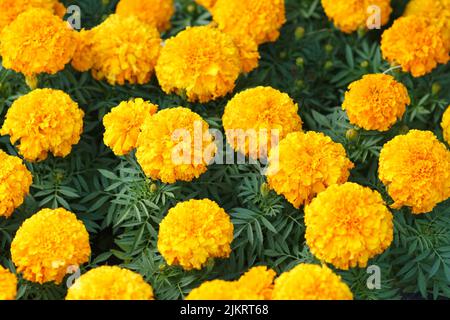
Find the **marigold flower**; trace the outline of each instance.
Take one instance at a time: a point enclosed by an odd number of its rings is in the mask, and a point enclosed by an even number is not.
[[[444,139],[446,140],[449,145],[450,143],[450,104],[447,109],[444,113],[441,124],[441,126],[443,130]]]
[[[302,130],[302,121],[298,114],[298,106],[288,95],[270,87],[257,87],[243,91],[230,100],[226,106],[222,120],[228,142],[236,150],[246,155],[250,154],[251,158],[267,157],[269,149],[275,145],[278,139],[283,139],[289,133]]]
[[[372,15],[378,11],[371,10],[371,6],[377,6],[380,10],[381,25],[385,25],[389,20],[390,15],[392,11],[390,0],[322,0],[322,5],[327,16],[334,24],[337,28],[346,33],[351,33],[361,28],[367,29],[367,23]]]
[[[18,16],[12,23],[5,27],[0,35],[0,54],[3,59],[2,63],[5,68],[20,72],[29,77],[42,73],[53,74],[63,69],[67,63],[69,63],[73,56],[76,48],[76,39],[75,32],[60,18],[47,10],[43,9],[32,8]]]
[[[207,281],[203,283],[198,287],[193,289],[186,298],[186,300],[261,300],[260,296],[254,292],[246,288],[237,286],[235,282],[231,281],[219,280],[213,280],[211,281]]]
[[[118,106],[113,108],[103,119],[103,123],[105,127],[104,140],[105,145],[109,146],[117,156],[121,156],[129,153],[132,149],[136,148],[138,137],[140,133],[140,129],[144,122],[147,116],[150,116],[156,113],[158,106],[139,98],[133,100],[121,102]]]
[[[20,153],[27,161],[40,161],[45,159],[50,151],[54,156],[65,157],[70,153],[73,145],[78,143],[83,129],[83,119],[84,113],[72,99],[63,91],[51,89],[37,89],[17,99],[8,110],[4,124],[0,131],[1,135],[10,135],[10,139],[13,144],[19,141],[18,149]]]
[[[89,271],[78,278],[68,290],[66,300],[154,300],[152,287],[146,282],[141,275],[130,270],[114,266],[100,266]]]
[[[201,200],[191,200],[184,202],[178,203],[175,207],[171,208],[166,216],[160,223],[157,248],[169,265],[180,265],[184,270],[200,269],[207,263],[208,259],[217,258],[226,258],[231,254],[231,249],[230,245],[233,239],[233,225],[227,213],[213,201],[206,199]]]
[[[264,266],[260,266],[258,267],[254,267],[235,281],[229,281],[219,280],[207,281],[203,283],[198,287],[192,290],[186,298],[186,300],[270,300],[272,294],[274,278],[277,274],[272,270]]]
[[[258,266],[252,268],[243,275],[236,282],[239,287],[245,288],[258,295],[259,299],[270,300],[272,296],[272,294],[274,283],[274,279],[276,275],[275,271],[265,266]]]
[[[396,121],[402,117],[406,110],[406,106],[410,104],[410,99],[406,87],[402,84],[396,81],[394,77],[386,74],[370,74],[362,76],[363,78],[350,84],[346,93],[342,108],[347,111],[348,116],[351,123],[368,130],[372,130],[387,131]]]
[[[389,194],[394,201],[392,208],[398,209],[404,206],[412,207],[412,213],[417,214],[429,212],[439,203],[446,200],[450,197],[450,152],[443,143],[439,142],[435,135],[430,131],[411,130],[405,135],[399,135],[384,145],[381,151],[379,161],[379,178],[385,185]]]
[[[5,300],[15,300],[17,292],[17,280],[16,276],[7,269],[3,268],[0,264],[0,301]]]
[[[127,16],[134,15],[142,21],[156,28],[161,32],[170,28],[170,20],[175,10],[174,4],[173,0],[120,0],[116,8],[116,14],[126,17]]]
[[[382,56],[391,63],[396,63],[400,65],[405,72],[409,72],[415,77],[420,77],[430,72],[440,63],[446,64],[449,60],[449,53],[446,47],[441,33],[438,27],[430,23],[426,18],[419,16],[410,16],[397,19],[392,26],[383,32],[381,43]]]
[[[269,154],[269,166],[267,172],[267,178],[269,186],[279,194],[284,196],[294,207],[299,208],[301,205],[306,204],[320,192],[332,185],[345,183],[349,177],[350,171],[353,167],[353,163],[347,158],[345,150],[341,144],[333,142],[329,137],[321,133],[311,132],[295,132],[289,134],[280,142],[278,146],[272,149]]]
[[[156,65],[156,75],[163,90],[168,93],[186,94],[188,100],[193,102],[197,101],[204,103],[226,95],[234,89],[235,82],[241,72],[241,64],[238,49],[229,36],[210,26],[202,26],[200,27],[189,27],[174,37],[167,40]]]
[[[353,300],[353,295],[348,286],[340,279],[342,278],[334,273],[328,267],[310,264],[300,264],[291,270],[280,275],[275,281],[273,296],[273,300]]]
[[[209,126],[199,115],[186,108],[180,107],[163,110],[150,117],[148,117],[141,128],[141,133],[138,138],[136,156],[138,161],[146,175],[153,179],[158,179],[165,183],[173,183],[177,181],[191,181],[199,176],[207,170],[207,165],[213,158],[217,149],[213,141],[213,137],[209,132]]]
[[[0,217],[10,217],[15,209],[19,207],[23,202],[25,197],[28,193],[32,182],[32,175],[19,157],[11,156],[0,150]]]
[[[279,30],[286,21],[285,14],[285,7],[284,0],[268,0],[264,1],[256,0],[249,0],[245,1],[235,0],[217,0],[212,11],[213,19],[217,24],[219,29],[236,39],[243,38],[249,38],[255,41],[257,45],[267,42],[272,42],[277,40],[280,34]]]
[[[450,50],[450,0],[412,0],[409,1],[404,13],[404,16],[421,16],[427,18],[433,25],[438,27],[442,33],[448,50]]]
[[[42,209],[31,217],[25,220],[17,232],[11,244],[11,256],[18,272],[22,273],[24,279],[42,284],[43,283],[53,281],[60,284],[71,266],[77,266],[88,261],[91,251],[89,243],[89,235],[83,223],[72,213],[62,208],[57,209]]]
[[[196,3],[204,7],[209,10],[211,10],[214,6],[217,1],[218,0],[195,0]]]
[[[105,80],[112,85],[118,84],[122,86],[126,82],[133,84],[144,84],[149,82],[154,70],[161,48],[161,39],[157,29],[141,21],[136,16],[129,16],[125,17],[116,14],[112,14],[102,23],[96,27],[90,30],[82,32],[78,37],[81,42],[78,46],[72,64],[77,70],[83,72],[90,68],[94,78],[98,80]]]
[[[319,259],[332,264],[338,268],[346,270],[357,266],[365,268],[369,259],[382,252],[391,244],[393,237],[393,217],[379,193],[370,189],[357,184],[348,182],[344,184],[331,186],[326,190],[318,194],[305,209],[306,241],[312,253]]]
[[[0,34],[4,27],[5,27],[15,20],[20,14],[32,8],[38,8],[45,9],[54,14],[62,18],[65,13],[65,7],[59,1],[55,0],[0,0]]]

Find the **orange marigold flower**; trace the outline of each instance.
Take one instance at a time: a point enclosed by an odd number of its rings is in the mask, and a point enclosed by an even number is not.
[[[275,281],[273,293],[273,300],[353,300],[353,295],[348,286],[342,281],[340,276],[336,275],[332,270],[325,266],[314,265],[310,264],[299,264],[290,271],[282,273]]]
[[[16,100],[8,110],[4,124],[0,131],[1,135],[10,135],[10,139],[13,144],[19,141],[18,149],[20,153],[27,161],[40,161],[46,159],[49,152],[58,157],[65,157],[70,153],[73,145],[78,143],[83,129],[83,119],[84,113],[72,99],[63,91],[51,89],[36,89]]]
[[[438,27],[441,31],[446,44],[447,50],[450,50],[450,0],[413,0],[409,1],[404,13],[404,16],[411,16],[411,15],[424,17],[430,20],[433,25]]]
[[[137,17],[142,21],[152,26],[157,28],[161,32],[166,30],[170,28],[170,20],[175,11],[174,2],[173,0],[120,0],[116,8],[116,12],[118,15],[127,16],[133,15]]]
[[[379,193],[370,189],[357,184],[349,182],[341,185],[334,185],[322,192],[305,207],[306,242],[312,252],[318,259],[332,264],[338,268],[346,270],[357,266],[366,268],[368,260],[388,248],[393,239],[393,217]]]
[[[63,4],[56,0],[0,0],[0,32],[8,25],[12,22],[22,13],[32,8],[38,8],[45,9],[50,12],[53,13],[62,18],[64,15],[66,10]]]
[[[439,63],[446,64],[449,60],[449,52],[445,45],[444,40],[439,28],[429,22],[429,20],[421,16],[410,16],[397,19],[392,26],[383,32],[381,43],[382,56],[391,63],[399,64],[404,72],[409,72],[415,77],[419,77],[431,72]]]
[[[446,140],[449,145],[450,143],[450,104],[447,109],[444,113],[441,124],[441,126],[443,130],[444,139]]]
[[[399,135],[384,145],[379,158],[379,178],[385,185],[389,194],[394,201],[393,208],[398,209],[404,206],[412,207],[412,213],[417,214],[429,212],[439,203],[446,200],[450,197],[450,152],[443,143],[439,142],[435,135],[429,131],[411,130],[405,135]]]
[[[147,117],[156,113],[158,106],[139,98],[133,100],[121,102],[118,106],[113,108],[103,119],[103,123],[105,127],[104,140],[105,145],[109,146],[117,156],[121,156],[127,154],[137,146],[137,142],[141,127]]]
[[[252,268],[239,278],[236,283],[240,287],[245,288],[258,295],[260,299],[271,300],[274,283],[274,279],[276,275],[275,271],[265,266],[258,266]]]
[[[212,160],[217,149],[213,141],[213,137],[209,132],[209,126],[199,115],[186,108],[178,107],[163,110],[146,119],[141,129],[141,133],[138,138],[136,156],[138,161],[146,175],[153,179],[158,179],[165,183],[173,183],[177,181],[191,181],[206,172],[208,163]]]
[[[76,39],[75,32],[59,17],[44,9],[32,8],[21,14],[10,24],[6,27],[0,35],[0,54],[3,59],[2,63],[5,68],[20,72],[29,77],[42,73],[53,74],[63,69],[67,63],[69,63],[73,56],[76,48]]]
[[[329,137],[321,133],[311,132],[295,132],[289,134],[280,142],[278,146],[270,151],[269,158],[269,166],[266,174],[269,186],[279,194],[284,196],[294,207],[299,208],[301,205],[309,203],[317,194],[332,185],[346,183],[354,164],[347,158],[345,149],[341,144],[333,142]]]
[[[377,6],[380,10],[381,25],[386,25],[389,19],[392,9],[390,4],[391,0],[322,0],[322,5],[327,16],[334,24],[337,28],[346,33],[351,33],[361,28],[367,29],[367,23],[371,16],[375,11],[371,10],[371,6]]]
[[[124,17],[116,14],[112,14],[102,23],[98,26],[90,30],[81,32],[78,36],[79,43],[77,47],[72,64],[77,70],[82,72],[91,69],[92,74],[95,79],[100,80],[106,79],[106,81],[112,85],[118,84],[122,86],[126,82],[133,84],[144,84],[149,82],[154,70],[161,48],[161,41],[159,33],[156,28],[144,23],[134,16],[130,16]]]
[[[184,270],[200,269],[207,263],[208,259],[219,258],[226,258],[231,254],[231,249],[230,245],[233,239],[233,225],[227,213],[216,203],[208,199],[201,200],[191,200],[178,203],[175,207],[171,208],[166,216],[160,224],[158,238],[158,249],[169,265],[180,265]]]
[[[195,0],[196,3],[204,7],[209,10],[211,10],[214,6],[217,1],[218,0]]]
[[[402,84],[396,81],[392,76],[384,74],[370,74],[362,76],[363,78],[350,84],[343,103],[342,109],[347,111],[348,116],[351,123],[368,130],[372,130],[387,131],[396,121],[402,117],[406,110],[406,106],[410,104],[410,99],[406,87]]]
[[[226,106],[222,120],[228,142],[236,150],[255,159],[261,157],[267,157],[269,148],[274,147],[277,139],[283,139],[289,133],[302,130],[302,121],[298,114],[298,106],[288,95],[270,87],[256,87],[241,92],[231,99]],[[271,133],[276,130],[279,132],[274,132],[274,137]]]
[[[17,292],[17,277],[7,269],[3,268],[0,264],[0,301],[5,300],[15,300]]]
[[[241,64],[238,49],[230,37],[216,29],[209,26],[189,27],[174,37],[167,40],[162,50],[156,66],[156,75],[163,90],[168,93],[186,94],[189,101],[207,102],[226,95],[234,89],[235,83],[241,71]]]
[[[145,281],[141,275],[130,270],[114,266],[101,266],[92,269],[78,278],[68,290],[66,300],[153,300],[153,288]]]
[[[20,158],[13,156],[11,156],[0,150],[0,217],[10,217],[15,209],[19,207],[23,202],[25,197],[28,193],[32,182],[32,178],[31,174]]]
[[[72,266],[77,266],[88,261],[91,251],[89,241],[89,235],[83,223],[72,213],[62,208],[57,209],[43,209],[32,216],[32,217],[25,220],[17,232],[11,244],[11,256],[18,272],[22,273],[24,279],[42,284],[42,283],[54,281],[59,285]]]

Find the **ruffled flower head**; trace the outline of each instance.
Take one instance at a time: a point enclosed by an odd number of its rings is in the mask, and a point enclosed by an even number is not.
[[[127,16],[134,15],[142,21],[156,28],[161,32],[170,28],[170,20],[175,10],[174,4],[173,0],[120,0],[116,8],[116,14],[123,16]]]
[[[20,72],[26,76],[31,77],[41,73],[54,74],[63,69],[67,63],[69,63],[73,56],[77,45],[75,32],[60,18],[47,10],[43,9],[32,8],[21,14],[10,24],[6,27],[0,35],[0,54],[3,59],[2,63],[5,68]]]
[[[137,146],[137,142],[141,127],[147,117],[156,113],[158,106],[139,98],[133,100],[121,102],[118,106],[113,108],[103,119],[103,123],[105,127],[104,140],[105,145],[109,146],[117,156],[121,156],[127,154]]]
[[[10,135],[11,143],[19,142],[18,148],[21,155],[28,161],[40,161],[46,159],[49,152],[58,157],[65,157],[70,153],[73,145],[78,143],[83,129],[83,119],[84,113],[72,99],[63,91],[51,89],[36,89],[16,100],[8,110],[4,124],[0,131],[1,135]]]
[[[322,0],[322,5],[327,16],[334,24],[337,28],[346,33],[351,33],[361,28],[367,29],[367,22],[370,21],[371,16],[379,11],[371,10],[371,6],[377,6],[380,10],[381,25],[385,25],[389,20],[392,9],[390,4],[391,0]]]
[[[138,137],[136,157],[143,170],[148,177],[159,180],[165,183],[173,183],[177,181],[191,181],[195,178],[197,178],[207,170],[207,166],[213,158],[217,149],[213,141],[213,137],[209,132],[209,126],[199,115],[186,108],[180,107],[163,110],[146,119],[141,129],[142,131]]]
[[[382,252],[391,244],[393,237],[393,216],[384,203],[381,195],[377,192],[357,184],[349,182],[341,185],[334,185],[322,192],[305,207],[306,242],[312,252],[318,259],[332,264],[336,267],[345,270],[358,266],[363,268],[367,266],[367,260]]]
[[[17,292],[17,277],[7,269],[3,268],[0,264],[0,301],[5,300],[15,300]]]
[[[412,213],[417,214],[429,212],[439,203],[446,200],[450,197],[450,152],[443,143],[441,143],[431,131],[410,130],[406,135],[399,135],[384,145],[381,151],[379,161],[379,178],[385,185],[389,194],[394,201],[392,208],[397,209],[407,206],[412,208]]]
[[[209,10],[211,10],[214,6],[217,1],[218,0],[195,0],[196,3],[204,7]]]
[[[152,75],[161,49],[161,41],[159,33],[156,28],[149,25],[141,21],[135,16],[130,16],[124,17],[116,14],[112,14],[102,23],[98,26],[88,31],[82,31],[78,36],[79,41],[72,65],[79,71],[83,72],[90,69],[94,78],[98,80],[105,80],[112,85],[118,84],[122,85],[127,82],[131,84],[144,84],[150,81]]]
[[[68,290],[66,300],[153,300],[153,288],[145,281],[141,275],[130,270],[114,266],[100,266],[89,271],[76,280],[72,286]]]
[[[347,158],[345,150],[341,144],[333,142],[330,138],[321,133],[311,132],[295,132],[289,134],[280,142],[278,146],[272,149],[269,156],[269,166],[267,172],[267,178],[269,186],[279,194],[284,196],[294,207],[298,208],[302,205],[309,203],[317,194],[332,185],[346,183],[354,164]]]
[[[158,249],[169,265],[180,265],[184,270],[200,269],[207,263],[208,259],[219,258],[226,258],[231,254],[231,249],[230,245],[233,239],[233,225],[227,213],[213,201],[206,199],[201,200],[191,200],[184,202],[178,203],[175,207],[171,208],[166,216],[160,224],[158,238]]]
[[[167,40],[162,50],[156,66],[156,75],[163,90],[167,93],[176,93],[180,95],[186,95],[189,101],[205,103],[224,96],[233,90],[241,69],[241,64],[238,49],[229,36],[216,29],[209,26],[189,27],[174,37]]]
[[[444,139],[448,142],[446,143],[450,144],[450,105],[449,105],[444,113],[442,120],[441,125],[443,131]]]
[[[88,262],[91,251],[89,241],[89,235],[83,223],[72,213],[62,208],[56,209],[43,209],[29,218],[21,225],[14,238],[11,245],[11,256],[18,272],[22,273],[24,279],[41,284],[53,281],[59,284],[72,267]]]
[[[406,110],[406,106],[410,104],[410,99],[406,87],[402,84],[396,81],[392,76],[384,74],[370,74],[362,76],[363,78],[350,84],[341,109],[346,110],[351,123],[367,130],[373,130],[386,131],[402,117]]]
[[[383,32],[381,43],[382,56],[391,63],[399,64],[404,72],[409,72],[415,77],[420,77],[432,71],[439,63],[446,64],[449,60],[449,52],[439,27],[431,24],[427,18],[420,16],[408,16],[397,19],[392,26]]]
[[[277,139],[281,140],[289,133],[302,130],[302,122],[298,114],[298,106],[288,95],[270,87],[257,87],[255,88],[246,90],[238,94],[228,102],[222,120],[228,142],[236,150],[246,155],[250,154],[252,158],[267,157],[269,149],[275,145]]]
[[[25,197],[28,193],[32,182],[32,175],[19,157],[11,156],[0,150],[0,217],[10,217],[15,209],[19,207],[23,202]]]
[[[353,295],[348,286],[342,281],[340,276],[336,275],[332,270],[325,266],[314,265],[310,264],[300,264],[291,270],[282,274],[275,280],[275,284],[273,292],[273,300],[353,300]]]

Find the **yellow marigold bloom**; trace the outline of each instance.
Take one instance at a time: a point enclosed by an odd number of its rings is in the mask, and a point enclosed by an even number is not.
[[[245,288],[258,295],[259,299],[270,300],[272,296],[272,294],[274,283],[274,279],[276,275],[275,271],[265,266],[258,266],[252,268],[237,280],[237,285],[242,288]]]
[[[198,287],[193,289],[186,298],[186,300],[261,300],[261,296],[251,290],[244,287],[237,286],[236,282],[232,281],[218,280],[213,280],[211,281],[207,281],[203,283]]]
[[[201,200],[191,200],[179,203],[175,207],[171,208],[166,216],[160,223],[157,248],[169,265],[180,265],[184,270],[200,269],[207,263],[208,259],[217,258],[226,258],[231,254],[231,249],[230,245],[233,239],[233,225],[227,213],[213,201],[206,199]]]
[[[217,149],[213,141],[213,137],[209,132],[209,126],[199,115],[186,108],[180,107],[163,110],[150,117],[148,117],[141,128],[141,133],[138,138],[136,156],[138,161],[146,175],[153,179],[160,180],[165,183],[173,183],[177,181],[191,181],[199,176],[207,170],[207,165],[213,158]]]
[[[84,113],[72,99],[63,91],[51,89],[36,89],[16,100],[8,110],[6,115],[6,119],[0,131],[1,135],[10,135],[10,139],[13,144],[19,141],[18,149],[20,153],[27,161],[40,161],[45,159],[50,151],[54,156],[65,157],[70,153],[73,145],[78,143],[83,129],[83,119]]]
[[[310,264],[300,264],[291,270],[280,275],[275,281],[273,296],[273,300],[353,300],[353,295],[348,286],[340,279],[342,278],[334,273],[328,267]]]
[[[389,194],[394,201],[392,208],[398,209],[404,206],[412,207],[412,213],[417,214],[429,212],[439,203],[446,200],[450,197],[450,152],[443,143],[439,142],[435,135],[430,131],[411,130],[405,135],[397,136],[383,146],[379,160],[379,178],[385,185]]]
[[[448,50],[450,50],[450,0],[412,0],[409,1],[404,13],[405,16],[411,16],[411,15],[424,17],[430,20],[432,24],[440,28],[440,29],[443,34],[446,45]]]
[[[214,6],[217,1],[218,0],[195,0],[196,3],[204,7],[209,10],[211,10]]]
[[[63,17],[65,13],[65,7],[60,3],[56,0],[0,0],[0,34],[4,27],[5,27],[15,20],[20,14],[26,11],[31,8],[40,8],[48,10],[48,11],[57,15]]]
[[[449,60],[449,52],[445,45],[442,34],[437,26],[430,24],[428,20],[421,16],[410,16],[397,19],[392,26],[383,33],[381,43],[382,56],[391,63],[399,64],[404,72],[409,72],[415,77],[419,77],[431,72],[439,63],[446,64]]]
[[[104,140],[105,145],[109,146],[117,156],[121,156],[129,153],[132,149],[136,148],[138,137],[140,133],[140,129],[147,117],[156,113],[158,106],[139,98],[133,100],[121,102],[118,106],[113,108],[103,119],[103,123],[105,127]]]
[[[15,209],[21,205],[25,197],[28,193],[32,182],[32,175],[19,157],[11,156],[0,150],[0,217],[10,217]]]
[[[363,78],[350,84],[346,93],[342,108],[347,111],[348,116],[351,123],[367,130],[374,130],[385,131],[389,130],[396,121],[401,119],[406,110],[406,106],[410,104],[410,99],[406,87],[402,84],[396,81],[394,77],[386,74],[369,74],[363,76]]]
[[[442,119],[441,126],[443,130],[444,138],[447,142],[449,145],[450,143],[450,104],[445,112]]]
[[[240,152],[253,158],[267,157],[269,148],[276,146],[277,139],[281,140],[289,133],[302,130],[302,121],[298,114],[298,106],[288,95],[270,87],[256,87],[241,92],[231,99],[226,106],[222,120],[228,142],[235,150]]]
[[[393,217],[379,193],[370,189],[357,184],[348,182],[344,184],[331,186],[326,190],[318,194],[305,209],[306,241],[311,251],[318,259],[332,264],[338,268],[346,270],[357,266],[366,267],[368,260],[384,251],[391,244],[393,237]]]
[[[17,280],[16,276],[7,269],[3,268],[0,264],[0,301],[5,300],[15,300],[17,292]]]
[[[69,267],[79,265],[88,261],[91,251],[89,241],[89,235],[83,223],[72,213],[62,208],[56,209],[42,209],[24,222],[17,232],[11,244],[11,256],[18,272],[22,273],[24,279],[42,284],[43,283],[53,281],[59,285],[68,271]]]
[[[346,33],[351,33],[361,28],[367,29],[367,23],[370,18],[376,11],[371,10],[371,6],[376,6],[380,8],[381,25],[385,25],[389,20],[392,9],[390,4],[391,0],[322,0],[322,5],[327,16],[334,24],[337,28]]]
[[[209,26],[189,27],[174,37],[167,40],[162,50],[156,66],[156,75],[163,90],[168,93],[186,94],[189,101],[207,102],[226,95],[234,89],[235,82],[239,75],[241,70],[240,56],[237,48],[230,37],[216,29]]]
[[[154,300],[152,287],[146,282],[141,275],[130,270],[114,266],[100,266],[89,271],[76,280],[72,286],[68,290],[66,300]]]
[[[63,69],[67,63],[69,63],[74,54],[76,46],[76,39],[75,32],[60,18],[47,10],[33,8],[21,14],[10,24],[6,27],[0,35],[0,54],[3,59],[2,63],[5,68],[20,72],[29,77],[37,74],[44,73],[53,74]]]
[[[164,31],[170,28],[170,20],[175,10],[174,4],[173,0],[120,0],[116,8],[116,14],[126,16],[134,15],[142,21],[156,28],[160,31]]]
[[[258,267],[254,267],[247,272],[239,279],[235,281],[229,281],[219,280],[207,281],[203,283],[198,287],[192,290],[187,297],[186,300],[270,300],[272,295],[273,284],[276,272],[264,266],[260,266]]]
[[[267,178],[269,186],[279,194],[284,196],[294,207],[298,208],[302,205],[306,204],[320,192],[332,185],[345,183],[349,177],[350,171],[353,167],[353,163],[347,158],[345,150],[341,144],[333,142],[329,137],[321,133],[311,132],[295,132],[287,135],[279,144],[279,145],[271,150],[269,156],[269,166],[267,172]]]
[[[77,70],[83,72],[90,68],[95,79],[100,80],[106,79],[106,81],[112,85],[118,84],[122,86],[126,82],[133,84],[144,84],[149,82],[154,70],[161,48],[161,39],[159,33],[156,28],[144,23],[134,16],[129,16],[125,17],[115,14],[111,14],[105,21],[95,28],[88,31],[82,31],[78,38],[80,42],[77,47],[72,64]]]
[[[219,29],[236,39],[249,37],[255,41],[257,45],[267,42],[272,42],[278,40],[280,27],[286,22],[285,13],[285,7],[284,0],[268,0],[264,1],[256,0],[249,0],[245,1],[235,0],[218,0],[212,10],[213,19],[217,24]]]

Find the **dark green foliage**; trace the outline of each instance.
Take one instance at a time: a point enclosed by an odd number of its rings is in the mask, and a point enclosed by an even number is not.
[[[22,221],[43,207],[64,207],[76,213],[85,223],[91,235],[93,254],[90,263],[82,267],[84,271],[101,264],[119,264],[139,272],[151,283],[158,299],[180,299],[203,281],[216,278],[234,279],[255,265],[266,264],[281,273],[301,262],[317,262],[304,243],[303,212],[292,207],[283,198],[268,190],[258,165],[212,165],[207,172],[194,182],[168,185],[145,178],[133,154],[118,159],[103,144],[101,119],[110,109],[121,101],[134,97],[148,99],[164,108],[180,105],[188,107],[202,115],[213,128],[220,128],[223,109],[230,96],[204,105],[187,102],[176,96],[163,94],[155,79],[148,85],[115,87],[93,80],[89,73],[77,73],[69,66],[55,76],[40,76],[40,86],[62,89],[71,95],[85,111],[85,129],[81,141],[67,158],[49,158],[41,163],[27,164],[34,177],[31,193],[10,220],[0,218],[0,263],[15,270],[8,251],[11,240]],[[355,166],[351,180],[378,190],[388,203],[392,203],[377,176],[377,163],[381,147],[394,136],[411,128],[432,130],[442,140],[442,133],[439,125],[442,114],[450,99],[450,79],[449,66],[440,66],[432,74],[416,79],[397,70],[389,71],[408,87],[412,102],[403,120],[386,133],[368,132],[353,127],[340,107],[347,85],[367,73],[387,71],[390,67],[382,58],[379,43],[381,30],[347,35],[339,32],[326,19],[319,0],[286,0],[288,21],[282,30],[279,41],[261,46],[260,68],[239,78],[235,92],[259,85],[269,85],[286,92],[299,103],[305,130],[321,131],[343,144]],[[430,214],[414,216],[406,209],[395,211],[395,240],[389,249],[369,263],[380,266],[382,274],[382,289],[370,291],[366,285],[368,275],[365,269],[338,271],[352,288],[356,298],[364,299],[429,298],[450,298],[450,200],[441,204]],[[215,200],[231,215],[235,228],[233,250],[230,259],[211,261],[203,271],[184,272],[181,268],[167,266],[156,248],[158,225],[170,207],[185,199],[206,197]],[[172,36],[189,25],[202,25],[210,22],[210,14],[188,0],[180,0],[172,22],[173,27],[164,37]],[[29,91],[22,76],[0,67],[0,124],[7,109],[17,97]],[[63,3],[80,5],[82,11],[83,27],[89,28],[98,24],[113,11],[117,1],[81,0]],[[59,299],[65,296],[65,285],[37,285],[20,280],[19,297],[25,299]],[[12,154],[18,153],[5,136],[0,141],[1,148]],[[394,16],[399,16],[406,1],[394,1]],[[354,128],[352,137],[347,133]]]

